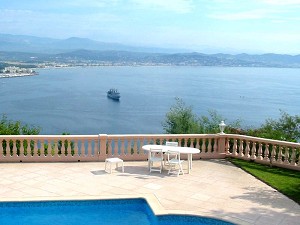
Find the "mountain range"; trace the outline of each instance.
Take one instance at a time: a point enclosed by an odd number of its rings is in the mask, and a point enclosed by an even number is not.
[[[32,36],[20,35],[0,34],[0,61],[4,62],[11,61],[19,61],[25,63],[33,63],[51,62],[62,63],[80,63],[84,62],[117,64],[126,65],[138,64],[145,65],[184,65],[207,66],[240,66],[271,67],[285,67],[300,68],[300,55],[266,54],[231,54],[207,54],[195,52],[190,52],[185,49],[176,49],[141,47],[124,45],[116,43],[108,43],[96,41],[85,38],[72,37],[67,39],[60,39],[44,38]]]

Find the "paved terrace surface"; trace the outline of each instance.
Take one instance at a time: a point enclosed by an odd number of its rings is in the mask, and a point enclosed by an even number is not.
[[[96,163],[23,163],[0,163],[0,201],[59,199],[80,199],[120,197],[137,197],[146,196],[154,208],[154,213],[176,213],[193,214],[219,218],[239,224],[280,224],[284,225],[293,224],[300,224],[300,206],[275,190],[225,160],[202,160],[193,162],[192,173],[178,176],[168,175],[166,170],[161,174],[157,172],[148,173],[147,162],[125,162],[125,173],[114,171],[112,175],[104,172],[104,162]],[[188,162],[184,162],[185,172]]]

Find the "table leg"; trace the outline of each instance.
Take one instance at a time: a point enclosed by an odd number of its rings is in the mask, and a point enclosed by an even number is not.
[[[189,175],[191,168],[192,170],[192,154],[188,154],[188,173]]]
[[[148,157],[148,170],[150,170],[150,160],[151,154],[149,150]]]

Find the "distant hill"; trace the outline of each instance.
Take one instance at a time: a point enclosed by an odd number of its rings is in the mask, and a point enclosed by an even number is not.
[[[0,34],[0,61],[4,62],[11,61],[17,61],[30,64],[49,62],[75,64],[85,63],[86,64],[95,63],[115,65],[168,65],[191,66],[220,66],[255,67],[283,67],[300,68],[300,55],[264,54],[260,55],[240,54],[233,55],[231,54],[206,54],[195,52],[188,53],[177,49],[177,53],[170,49],[149,48],[128,46],[115,43],[107,43],[95,41],[89,39],[72,37],[64,40],[59,39],[43,38],[29,36]]]
[[[87,38],[83,38],[73,37],[66,39],[57,39],[37,37],[34,36],[20,35],[0,34],[0,51],[30,52],[33,53],[62,53],[68,51],[83,49],[89,50],[110,51],[131,51],[138,52],[161,53],[174,53],[179,51],[182,52],[187,52],[187,50],[179,49],[157,48],[141,47],[124,45],[116,43],[110,43],[95,41]]]

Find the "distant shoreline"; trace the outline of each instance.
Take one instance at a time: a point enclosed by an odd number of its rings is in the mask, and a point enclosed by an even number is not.
[[[15,73],[5,74],[1,73],[3,74],[0,73],[0,78],[13,78],[18,77],[31,76],[38,75],[38,73],[36,72],[32,73]]]

